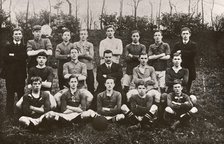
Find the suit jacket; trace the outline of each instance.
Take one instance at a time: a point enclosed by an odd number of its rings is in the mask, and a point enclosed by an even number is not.
[[[27,60],[26,46],[21,43],[18,45],[17,45],[12,42],[11,43],[7,43],[5,47],[4,47],[2,51],[3,63],[3,67],[5,71],[6,77],[6,79],[11,79],[18,82],[18,77],[23,82],[26,77],[26,58]]]
[[[196,43],[190,40],[187,44],[183,44],[183,42],[181,41],[175,44],[175,45],[172,51],[172,57],[173,55],[173,54],[179,50],[181,50],[182,63],[182,67],[185,68],[187,68],[189,71],[189,80],[194,80],[196,77],[195,63],[195,59],[197,52],[197,50]]]
[[[122,69],[121,65],[114,63],[112,63],[111,68],[111,70],[108,69],[105,63],[101,64],[101,65],[97,67],[97,72],[96,79],[98,82],[97,93],[101,92],[105,90],[106,90],[105,85],[106,78],[104,77],[103,76],[103,75],[107,75],[107,77],[110,76],[116,79],[115,81],[115,85],[114,90],[116,90],[120,92],[122,91],[121,83],[121,79],[123,75]]]

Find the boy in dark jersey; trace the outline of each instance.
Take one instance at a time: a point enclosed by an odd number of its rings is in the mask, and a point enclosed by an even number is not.
[[[121,109],[129,123],[132,124],[131,129],[134,128],[141,128],[141,127],[149,129],[148,128],[152,129],[151,128],[155,117],[156,111],[157,113],[158,107],[154,104],[153,103],[153,97],[149,96],[147,92],[147,86],[146,82],[142,81],[139,81],[136,85],[138,92],[139,93],[131,96],[129,101],[130,103],[130,110],[126,105],[122,105]]]

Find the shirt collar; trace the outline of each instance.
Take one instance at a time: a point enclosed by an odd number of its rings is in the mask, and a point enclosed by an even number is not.
[[[112,40],[116,38],[114,37],[110,38],[108,37],[105,39]]]
[[[132,45],[140,45],[140,43],[138,42],[136,43],[132,42]]]
[[[70,44],[69,40],[66,44],[63,40],[63,45],[67,46],[68,45]]]
[[[13,40],[13,43],[16,44],[20,44],[21,42],[22,41],[17,41]]]
[[[110,66],[111,67],[113,62],[112,62],[109,64],[105,63],[106,67]]]
[[[70,61],[75,64],[79,63],[79,60],[76,61],[76,62],[73,60]]]
[[[182,40],[183,44],[186,44],[190,41],[189,40],[187,41],[183,40],[183,42]]]

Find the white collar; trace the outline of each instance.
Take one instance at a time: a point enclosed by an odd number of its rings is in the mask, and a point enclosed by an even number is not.
[[[172,68],[176,74],[179,70],[183,69],[182,68],[181,66],[177,68],[174,66]]]
[[[137,43],[132,42],[132,45],[139,45],[141,43],[137,42]]]
[[[17,41],[13,40],[13,43],[16,44],[20,44],[21,42],[22,41]]]
[[[190,40],[187,41],[183,40],[183,44],[187,44],[189,41]]]

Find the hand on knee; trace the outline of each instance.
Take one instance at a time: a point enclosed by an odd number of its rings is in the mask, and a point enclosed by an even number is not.
[[[165,110],[166,112],[171,114],[175,114],[175,113],[172,109],[171,107],[166,107]]]
[[[150,111],[153,115],[154,114],[158,111],[158,106],[157,106],[153,104],[151,107]]]

